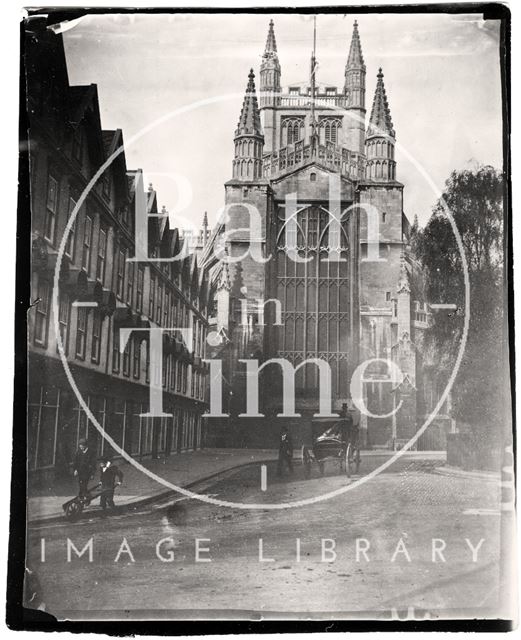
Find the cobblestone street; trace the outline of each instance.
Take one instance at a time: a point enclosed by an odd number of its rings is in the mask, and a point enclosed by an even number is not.
[[[312,617],[324,612],[357,620],[369,614],[382,619],[412,615],[438,617],[482,616],[499,611],[499,542],[500,538],[499,483],[490,480],[441,476],[412,463],[408,469],[383,474],[337,497],[305,507],[277,510],[244,510],[219,507],[183,498],[127,515],[115,515],[105,520],[93,518],[71,523],[46,524],[29,529],[29,564],[39,577],[47,610],[60,617],[79,618],[110,617],[116,611],[132,618],[147,610],[147,615],[161,617],[203,617],[221,610],[221,615],[239,617],[276,616],[281,610],[295,616]],[[205,489],[206,494],[230,501],[275,503],[295,500],[343,487],[347,479],[332,468],[323,476],[305,480],[298,466],[294,478],[275,479],[274,466],[268,466],[268,491],[260,490],[259,469],[248,467]],[[80,552],[91,539],[92,563],[87,549],[81,557],[66,549],[68,537]],[[42,537],[45,541],[45,562],[41,562]]]

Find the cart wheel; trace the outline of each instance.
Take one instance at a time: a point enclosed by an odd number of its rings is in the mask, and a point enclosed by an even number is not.
[[[69,504],[66,509],[65,514],[66,518],[72,519],[79,515],[83,510],[83,506],[80,500],[75,500]]]
[[[302,457],[304,468],[305,478],[309,478],[311,474],[311,457],[309,452],[305,444],[302,448]]]
[[[320,473],[323,477],[324,474],[325,468],[325,463],[323,462],[319,462],[318,464]]]
[[[345,471],[348,478],[352,477],[351,476],[352,453],[352,447],[350,443],[348,443],[345,453]]]
[[[360,450],[361,449],[357,448],[356,453],[355,472],[356,473],[358,473],[361,461],[361,457]]]

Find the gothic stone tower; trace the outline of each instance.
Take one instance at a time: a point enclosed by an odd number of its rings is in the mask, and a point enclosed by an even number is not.
[[[337,412],[350,396],[350,379],[359,362],[380,357],[405,363],[404,335],[412,339],[410,296],[403,296],[403,269],[404,233],[407,223],[403,210],[403,185],[395,180],[395,135],[381,70],[378,74],[374,99],[367,131],[365,104],[366,71],[358,28],[355,21],[342,88],[316,83],[314,53],[310,82],[281,89],[281,70],[273,24],[271,20],[260,70],[260,107],[256,96],[253,70],[250,74],[236,133],[233,178],[225,184],[228,218],[222,229],[226,231],[226,250],[231,257],[243,256],[252,238],[250,209],[253,205],[261,221],[254,238],[266,263],[249,256],[227,267],[226,294],[221,296],[220,323],[228,315],[229,354],[227,376],[231,389],[231,413],[242,426],[249,444],[273,445],[272,439],[286,418],[275,418],[282,408],[282,382],[278,365],[269,364],[261,376],[259,411],[266,419],[239,418],[246,408],[246,376],[240,358],[254,358],[262,362],[272,358],[285,358],[296,368],[308,359],[322,359],[330,365],[332,409]],[[311,421],[319,406],[320,382],[317,367],[309,363],[296,371],[296,412],[301,416],[292,420],[296,442],[309,440]],[[386,365],[377,362],[366,370],[365,394],[369,410],[375,415],[392,412],[394,388]],[[390,418],[362,418],[363,438],[368,445],[388,446],[401,436],[401,422]],[[416,419],[410,401],[407,433]],[[409,380],[414,385],[414,373],[408,364]]]
[[[361,213],[360,220],[361,250],[360,273],[360,304],[362,335],[361,356],[362,360],[373,358],[395,359],[393,348],[406,332],[411,339],[411,309],[410,298],[404,299],[399,290],[407,222],[403,213],[403,185],[396,180],[395,144],[396,136],[391,117],[382,70],[379,68],[375,93],[365,140],[366,155],[365,178],[358,182],[359,205],[373,208],[379,241],[377,256],[371,244],[371,234],[367,228],[371,213]],[[368,433],[370,445],[382,445],[401,438],[402,423],[394,421],[368,417]],[[394,407],[390,384],[374,382],[366,385],[368,407],[370,412],[376,415],[392,412]],[[376,379],[380,378],[387,367],[377,365],[367,370]]]

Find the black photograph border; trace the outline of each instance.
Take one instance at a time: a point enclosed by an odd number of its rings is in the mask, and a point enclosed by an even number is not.
[[[26,515],[26,496],[27,340],[27,310],[31,307],[30,288],[30,253],[31,219],[29,188],[28,120],[26,110],[24,47],[25,30],[33,19],[46,14],[49,25],[91,14],[173,13],[214,14],[254,13],[341,14],[482,14],[485,19],[500,20],[500,61],[502,92],[504,201],[505,287],[508,310],[509,370],[513,417],[514,459],[516,456],[515,405],[514,296],[513,277],[511,159],[510,139],[511,123],[511,15],[507,6],[499,3],[463,3],[433,4],[342,6],[310,6],[304,7],[274,6],[229,8],[209,7],[144,8],[98,7],[79,8],[43,7],[27,10],[27,17],[20,25],[20,48],[19,175],[16,253],[15,329],[12,474],[11,480],[10,523],[7,581],[6,624],[12,630],[102,633],[113,636],[140,635],[193,635],[222,634],[399,631],[507,632],[513,629],[514,621],[497,619],[461,619],[406,621],[325,619],[321,620],[285,619],[281,613],[280,619],[259,620],[222,620],[227,612],[220,611],[214,620],[197,620],[181,619],[182,613],[176,612],[176,619],[139,620],[131,618],[119,620],[59,621],[48,613],[23,607],[23,586],[25,565]]]

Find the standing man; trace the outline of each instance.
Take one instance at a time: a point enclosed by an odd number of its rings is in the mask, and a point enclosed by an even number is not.
[[[339,434],[342,442],[347,444],[350,440],[353,422],[352,417],[348,409],[348,404],[343,402],[342,409],[340,415],[339,430]]]
[[[84,497],[87,492],[89,480],[93,478],[95,469],[95,459],[93,453],[85,439],[80,439],[73,465],[74,476],[78,478],[79,488],[79,496]]]
[[[280,434],[279,443],[279,452],[277,470],[277,475],[282,476],[282,470],[284,465],[287,465],[289,473],[293,474],[293,466],[292,462],[293,454],[293,444],[291,434],[287,426],[283,426]]]
[[[112,464],[106,456],[100,460],[100,481],[99,486],[101,487],[100,504],[101,508],[105,511],[107,507],[111,509],[115,507],[114,500],[114,493],[115,487],[121,485],[123,478],[123,474],[116,465]]]
[[[359,446],[361,445],[360,441],[360,422],[361,416],[360,412],[351,399],[350,399],[347,413],[350,417],[350,425],[352,437],[352,442]]]

